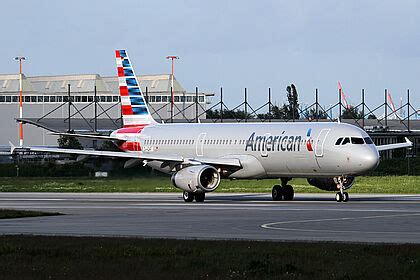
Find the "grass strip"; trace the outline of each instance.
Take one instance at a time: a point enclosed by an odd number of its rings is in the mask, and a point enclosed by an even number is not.
[[[417,279],[420,274],[420,245],[391,245],[379,244],[375,245],[342,243],[268,242],[242,241],[216,241],[118,238],[70,237],[22,236],[0,236],[0,274],[2,279],[203,279],[373,279]]]
[[[0,192],[178,192],[181,191],[172,186],[169,177],[157,177],[131,178],[103,178],[99,179],[89,178],[18,178],[0,178]],[[420,176],[364,176],[355,178],[357,179],[351,190],[352,193],[377,193],[400,194],[420,194]],[[270,193],[273,185],[279,184],[279,180],[223,180],[216,192],[229,192]],[[305,178],[296,178],[289,183],[294,186],[296,193],[320,193],[325,192],[308,184]]]

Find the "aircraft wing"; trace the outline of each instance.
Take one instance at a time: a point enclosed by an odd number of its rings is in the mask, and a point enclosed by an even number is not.
[[[36,146],[26,147],[16,147],[10,142],[11,150],[11,154],[13,154],[17,151],[26,152],[39,152],[65,154],[72,154],[89,156],[110,157],[133,159],[147,160],[151,161],[155,160],[157,161],[168,162],[192,164],[199,164],[220,165],[236,167],[241,167],[241,164],[239,160],[234,158],[197,158],[185,159],[184,157],[177,155],[165,154],[161,154],[138,152],[123,152],[107,151],[91,150],[69,149],[65,149],[61,148]]]
[[[400,143],[384,145],[376,146],[378,150],[379,151],[392,150],[390,149],[405,148],[412,147],[413,143],[406,137],[405,138],[406,142],[404,143]]]
[[[72,137],[87,138],[91,139],[104,140],[116,141],[121,140],[125,140],[114,137],[102,135],[83,134],[71,133],[52,132],[51,131],[50,135],[67,136]]]

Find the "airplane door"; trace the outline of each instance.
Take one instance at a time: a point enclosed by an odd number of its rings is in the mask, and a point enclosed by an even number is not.
[[[200,133],[198,137],[197,136],[196,147],[196,155],[199,156],[203,156],[204,144],[204,140],[206,136],[206,133]]]
[[[153,150],[152,140],[151,136],[147,136],[144,141],[145,145],[144,143],[142,151],[143,150],[145,152],[152,152]]]
[[[322,129],[317,138],[315,148],[315,156],[318,157],[323,157],[323,153],[324,145],[326,138],[330,131],[330,129]]]

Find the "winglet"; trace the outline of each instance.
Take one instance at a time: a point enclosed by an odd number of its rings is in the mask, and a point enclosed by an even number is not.
[[[406,137],[405,136],[406,143],[409,143],[412,147],[413,145],[413,143]]]
[[[12,142],[10,141],[9,140],[10,148],[10,154],[14,154],[14,152],[16,148]]]

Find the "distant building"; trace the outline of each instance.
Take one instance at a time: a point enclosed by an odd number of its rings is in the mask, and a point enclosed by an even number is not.
[[[91,131],[95,129],[95,106],[94,97],[96,85],[97,100],[96,109],[97,123],[96,127],[98,131],[105,130],[113,130],[121,126],[121,110],[119,100],[119,90],[117,77],[102,77],[97,74],[88,74],[84,75],[72,75],[23,77],[23,115],[25,120],[39,126],[66,132],[69,127],[73,130],[80,131]],[[18,116],[19,92],[19,75],[12,74],[10,75],[0,75],[0,115],[2,122],[2,132],[0,136],[0,145],[7,145],[9,141],[18,144],[18,126],[15,120]],[[166,73],[161,75],[148,75],[138,76],[141,88],[148,101],[154,118],[159,121],[168,121],[171,116],[171,75]],[[174,103],[173,120],[187,119],[194,120],[198,115],[200,119],[205,118],[205,112],[210,94],[201,92],[197,94],[199,100],[196,104],[196,92],[188,93],[174,77]],[[49,135],[47,131],[29,124],[24,124],[24,139],[26,145],[57,145],[57,137]],[[68,94],[70,84],[71,104],[70,109],[70,126],[68,121],[69,111]]]

